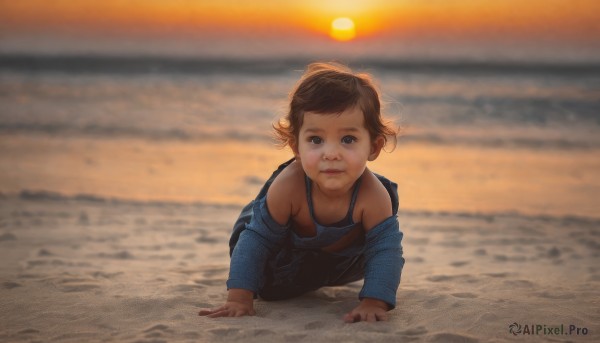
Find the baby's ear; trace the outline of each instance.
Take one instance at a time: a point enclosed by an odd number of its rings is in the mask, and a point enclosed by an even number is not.
[[[289,144],[290,147],[295,156],[296,159],[299,159],[299,153],[297,141],[294,139],[290,139]]]
[[[371,149],[370,153],[368,157],[368,161],[374,161],[379,155],[381,151],[385,144],[385,140],[383,136],[378,136],[371,144]]]

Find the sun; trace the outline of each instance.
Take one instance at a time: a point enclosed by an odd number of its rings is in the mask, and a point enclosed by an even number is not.
[[[335,19],[331,22],[330,35],[334,39],[340,41],[348,41],[353,39],[356,35],[355,25],[353,20],[347,17],[340,17]]]

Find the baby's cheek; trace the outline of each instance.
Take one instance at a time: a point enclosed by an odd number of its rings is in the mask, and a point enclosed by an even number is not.
[[[320,160],[320,158],[321,154],[317,151],[310,151],[305,154],[305,158],[306,162],[313,166],[317,164]]]
[[[360,165],[365,164],[368,158],[368,155],[366,155],[360,152],[351,152],[353,153],[349,153],[346,157],[346,161],[354,165]]]
[[[319,166],[319,163],[320,159],[318,155],[313,153],[313,154],[308,153],[303,155],[302,156],[302,164],[303,168],[307,174],[311,174],[314,170],[318,170]]]

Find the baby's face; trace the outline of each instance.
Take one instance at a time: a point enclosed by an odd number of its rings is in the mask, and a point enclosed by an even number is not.
[[[339,115],[333,114],[320,114],[309,112],[304,114],[303,124],[299,132],[296,156],[300,161],[305,172],[311,180],[316,183],[320,190],[334,195],[348,191],[365,170],[367,160],[373,151],[373,145],[368,131],[364,125],[364,117],[362,111],[357,106],[346,110]]]

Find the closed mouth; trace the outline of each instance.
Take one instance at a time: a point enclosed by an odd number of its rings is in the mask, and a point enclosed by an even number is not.
[[[323,170],[322,172],[328,174],[338,174],[343,172],[342,170],[334,169],[325,169],[327,170]]]

